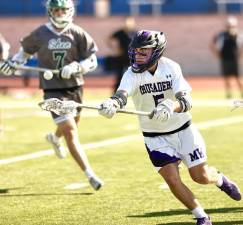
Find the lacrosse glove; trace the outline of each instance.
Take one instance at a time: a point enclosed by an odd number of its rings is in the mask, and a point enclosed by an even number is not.
[[[162,102],[153,110],[152,115],[152,119],[162,122],[169,120],[170,118],[173,114],[174,108],[174,104],[172,100],[168,99],[167,99]]]
[[[17,65],[17,62],[10,60],[5,60],[7,61],[3,61],[3,62],[0,66],[0,72],[7,76],[9,76],[15,73],[16,69],[15,70],[15,65]]]
[[[82,73],[82,68],[80,64],[77,62],[75,61],[63,67],[62,71],[61,72],[61,77],[64,79],[70,79],[72,75],[78,73]]]
[[[119,110],[119,107],[120,109],[119,104],[115,99],[113,99],[110,98],[106,100],[100,105],[100,109],[98,110],[99,114],[110,119],[111,118],[114,116],[118,108]]]

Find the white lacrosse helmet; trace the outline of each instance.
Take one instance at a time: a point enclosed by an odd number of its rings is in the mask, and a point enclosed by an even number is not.
[[[47,0],[46,3],[46,7],[48,15],[50,21],[55,27],[60,28],[64,28],[73,21],[73,17],[75,12],[75,9],[73,0]],[[53,9],[58,9],[56,8],[65,9],[65,14],[59,17],[55,16],[53,12]]]

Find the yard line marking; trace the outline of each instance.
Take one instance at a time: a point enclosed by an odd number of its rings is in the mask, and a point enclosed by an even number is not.
[[[50,118],[50,113],[45,111],[37,111],[33,112],[33,111],[31,112],[14,113],[12,113],[4,114],[3,116],[3,120],[11,119],[16,118],[20,118],[32,116],[32,117],[34,116],[46,118]],[[82,114],[82,118],[85,117],[98,117],[99,115],[98,111],[91,111],[83,110],[81,116]]]
[[[45,156],[51,155],[55,153],[54,152],[52,149],[47,149],[49,150],[44,150],[29,154],[27,154],[20,156],[4,159],[0,160],[0,165],[4,165],[14,163],[16,162],[28,160],[38,158]]]
[[[105,147],[105,146],[117,144],[126,142],[131,141],[133,141],[142,137],[141,135],[132,135],[128,136],[111,139],[105,140],[103,141],[85,144],[82,145],[85,150],[88,150],[101,147]],[[0,160],[0,165],[4,165],[26,160],[38,158],[55,154],[53,150],[51,149],[47,149],[49,150],[44,150],[29,154],[27,154],[20,156],[4,159]]]
[[[165,189],[169,189],[169,187],[167,183],[163,183],[159,185],[159,188],[165,190]]]
[[[123,143],[140,139],[142,139],[142,135],[129,135],[131,136],[127,136],[116,138],[110,139],[98,142],[91,143],[85,144],[82,145],[85,150],[88,150],[107,146],[117,144]],[[224,119],[220,119],[203,122],[197,123],[196,126],[201,130],[207,129],[209,128],[221,126],[243,122],[243,116],[236,116],[238,117],[233,117]],[[20,156],[4,159],[0,160],[0,165],[4,165],[27,160],[38,158],[54,154],[54,151],[51,149],[47,149],[49,150],[44,150],[37,152]]]
[[[69,190],[74,190],[83,188],[89,186],[87,183],[73,183],[68,185],[67,185],[63,188]]]
[[[194,99],[193,102],[193,106],[207,107],[211,106],[216,107],[232,107],[234,106],[233,101],[234,100],[222,99]]]
[[[233,103],[234,99],[230,100],[217,98],[215,99],[198,99],[194,98],[193,101],[193,105],[200,106],[211,106],[216,107],[229,106],[233,106]],[[5,101],[1,102],[1,108],[4,109],[24,108],[30,108],[37,109],[41,110],[40,109],[38,106],[38,102],[41,100],[36,100],[38,101]],[[100,101],[89,100],[90,105],[91,104],[98,105],[100,104]],[[131,109],[134,109],[133,104],[131,100],[129,100],[127,106],[131,107]]]
[[[208,128],[222,126],[232,124],[238,123],[243,121],[243,116],[235,116],[237,117],[233,117],[222,119],[213,120],[199,123],[196,124],[197,128],[201,130],[208,129]]]

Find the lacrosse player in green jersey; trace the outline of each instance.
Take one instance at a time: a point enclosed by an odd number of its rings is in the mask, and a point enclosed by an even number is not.
[[[46,0],[46,9],[48,14],[49,22],[39,27],[21,40],[21,47],[18,53],[14,55],[12,59],[1,65],[0,70],[7,75],[12,74],[15,70],[14,65],[25,64],[27,59],[36,53],[38,58],[39,66],[50,69],[60,69],[60,76],[54,75],[52,79],[46,80],[42,72],[40,75],[40,87],[44,93],[44,99],[48,99],[54,97],[63,100],[73,100],[82,104],[83,84],[83,80],[82,75],[94,70],[97,66],[97,59],[95,54],[98,49],[94,41],[86,31],[72,22],[75,10],[74,2],[71,0]],[[46,138],[52,145],[58,157],[63,159],[67,154],[60,139],[63,135],[67,146],[71,154],[79,166],[85,173],[92,187],[96,190],[100,189],[104,183],[101,180],[93,171],[89,163],[86,155],[79,141],[77,124],[80,118],[80,110],[74,115],[67,114],[61,115],[51,114],[57,126],[56,132],[47,134]]]

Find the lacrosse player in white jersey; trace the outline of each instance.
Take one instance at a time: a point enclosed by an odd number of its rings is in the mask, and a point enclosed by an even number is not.
[[[214,184],[229,195],[233,199],[238,201],[242,198],[238,187],[221,173],[214,168],[207,165],[207,160],[205,144],[203,139],[196,127],[191,124],[191,115],[189,111],[193,105],[190,96],[191,88],[183,76],[179,65],[175,62],[163,56],[166,45],[166,40],[163,32],[143,30],[137,32],[130,44],[129,53],[130,62],[131,66],[124,74],[117,92],[110,98],[104,101],[101,105],[100,114],[108,118],[112,118],[118,109],[122,108],[126,105],[128,96],[131,96],[137,110],[153,112],[151,118],[143,116],[139,116],[140,125],[144,138],[146,148],[151,161],[158,172],[165,180],[174,196],[190,210],[197,220],[197,225],[208,225],[212,224],[209,217],[193,194],[181,180],[178,168],[179,164],[182,160],[189,170],[191,178],[196,182],[200,184]]]
[[[97,68],[97,59],[95,55],[97,47],[94,41],[87,32],[80,27],[72,23],[75,9],[73,0],[47,0],[46,5],[47,13],[49,18],[49,22],[39,27],[22,39],[21,43],[22,47],[18,53],[14,55],[11,61],[7,61],[0,67],[0,71],[8,75],[14,72],[13,64],[24,64],[31,55],[37,54],[39,66],[50,69],[60,69],[60,76],[54,76],[49,80],[44,79],[43,73],[40,73],[40,87],[44,92],[44,99],[54,98],[58,98],[62,100],[73,100],[82,104],[83,82],[82,75]],[[68,148],[71,154],[79,166],[86,174],[92,187],[97,190],[104,184],[93,171],[89,163],[85,153],[80,144],[78,134],[78,129],[77,125],[80,119],[79,110],[76,115],[57,115],[52,112],[52,116],[57,126],[56,132],[48,134],[46,138],[52,145],[56,153],[59,158],[63,158],[67,155],[59,137],[64,136]]]

